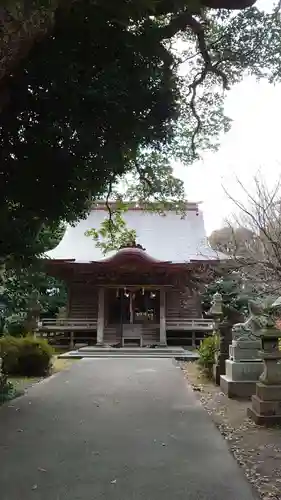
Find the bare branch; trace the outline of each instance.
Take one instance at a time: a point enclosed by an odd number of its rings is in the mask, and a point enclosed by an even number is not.
[[[246,197],[247,202],[243,203],[236,199],[224,188],[224,190],[228,197],[240,211],[239,217],[236,217],[236,227],[232,227],[232,233],[235,237],[230,239],[235,241],[235,238],[241,239],[242,231],[248,232],[252,235],[249,242],[241,240],[238,243],[237,253],[234,251],[234,258],[237,269],[244,274],[246,280],[260,289],[271,291],[271,292],[280,286],[281,274],[281,213],[280,190],[281,183],[279,178],[272,189],[268,189],[265,183],[261,178],[255,177],[253,180],[254,191],[249,191],[239,179],[236,180]]]

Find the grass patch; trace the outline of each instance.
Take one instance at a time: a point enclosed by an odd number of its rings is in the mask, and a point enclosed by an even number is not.
[[[23,394],[28,389],[37,383],[44,379],[44,377],[33,377],[9,376],[8,379],[11,384],[11,388],[7,395],[5,395],[2,399],[0,394],[0,404],[6,401],[8,401]],[[50,375],[57,373],[66,369],[70,367],[72,363],[77,360],[67,359],[59,359],[57,354],[52,357],[52,369]]]
[[[68,347],[59,347],[55,346],[53,347],[55,355],[60,355],[65,353],[69,351],[71,349]]]
[[[62,359],[57,356],[59,355],[54,355],[52,361],[52,373],[57,373],[64,370],[70,368],[73,363],[74,362],[78,360],[74,359]]]
[[[9,376],[9,382],[11,382],[15,389],[17,391],[23,394],[25,390],[44,379],[41,377],[27,377],[13,376]]]

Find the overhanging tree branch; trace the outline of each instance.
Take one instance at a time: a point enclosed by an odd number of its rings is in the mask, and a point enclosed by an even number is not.
[[[202,123],[196,108],[196,97],[198,87],[203,84],[208,74],[212,74],[219,78],[222,83],[223,90],[229,90],[228,76],[220,68],[221,61],[213,62],[210,52],[211,45],[209,48],[206,39],[206,22],[203,18],[201,22],[194,17],[195,14],[202,14],[202,10],[196,13],[186,9],[178,15],[173,17],[167,26],[159,28],[160,38],[164,40],[170,38],[171,38],[181,31],[183,31],[190,28],[196,38],[199,51],[198,52],[201,56],[203,60],[202,72],[198,73],[189,87],[191,97],[189,103],[192,114],[196,122],[196,125],[191,137],[191,148],[193,156],[196,157],[196,139],[202,128]]]
[[[202,79],[199,79],[197,85],[202,84],[207,74],[208,73],[212,73],[222,80],[223,89],[227,90],[229,88],[227,76],[219,67],[220,62],[213,63],[211,57],[205,36],[205,24],[197,20],[189,10],[185,10],[173,18],[168,25],[159,29],[160,39],[166,39],[171,38],[178,33],[185,30],[189,27],[196,37],[200,53],[204,62],[204,67],[202,71]]]

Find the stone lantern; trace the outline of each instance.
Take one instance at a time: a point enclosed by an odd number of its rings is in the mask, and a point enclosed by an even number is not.
[[[222,295],[220,293],[216,292],[213,296],[212,304],[210,309],[208,312],[208,316],[212,317],[214,320],[214,326],[215,331],[217,331],[218,325],[223,313],[222,307],[223,303]]]
[[[41,310],[41,306],[39,300],[39,294],[37,291],[33,291],[30,296],[30,298],[28,306],[26,322],[26,328],[29,333],[31,333],[35,334],[36,330],[38,329],[39,321]]]
[[[222,300],[223,302],[222,295],[218,292],[216,292],[213,296],[212,304],[210,310],[209,309],[209,314],[215,316],[220,316],[223,314],[222,309]]]
[[[270,425],[281,424],[281,352],[279,349],[279,341],[281,338],[281,331],[276,324],[281,314],[281,296],[271,306],[267,314],[267,321],[261,331],[261,340],[262,348],[260,354],[263,361],[264,368],[262,373],[256,386],[256,393],[252,398],[252,407],[248,409],[248,414],[257,424]]]

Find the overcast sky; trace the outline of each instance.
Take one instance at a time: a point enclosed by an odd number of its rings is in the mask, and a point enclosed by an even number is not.
[[[233,119],[231,130],[222,139],[220,149],[215,153],[207,153],[202,160],[189,167],[175,167],[175,174],[179,176],[184,180],[188,199],[192,201],[203,201],[202,205],[207,233],[209,234],[212,230],[222,226],[224,218],[233,211],[233,207],[224,192],[223,185],[237,199],[243,196],[235,178],[237,177],[249,188],[251,180],[257,171],[261,171],[268,183],[273,184],[281,173],[281,144],[280,137],[281,103],[281,84],[273,86],[264,81],[258,82],[253,77],[246,77],[244,81],[237,85],[228,93],[225,103],[225,113]],[[263,0],[262,4],[271,4],[271,0]]]

